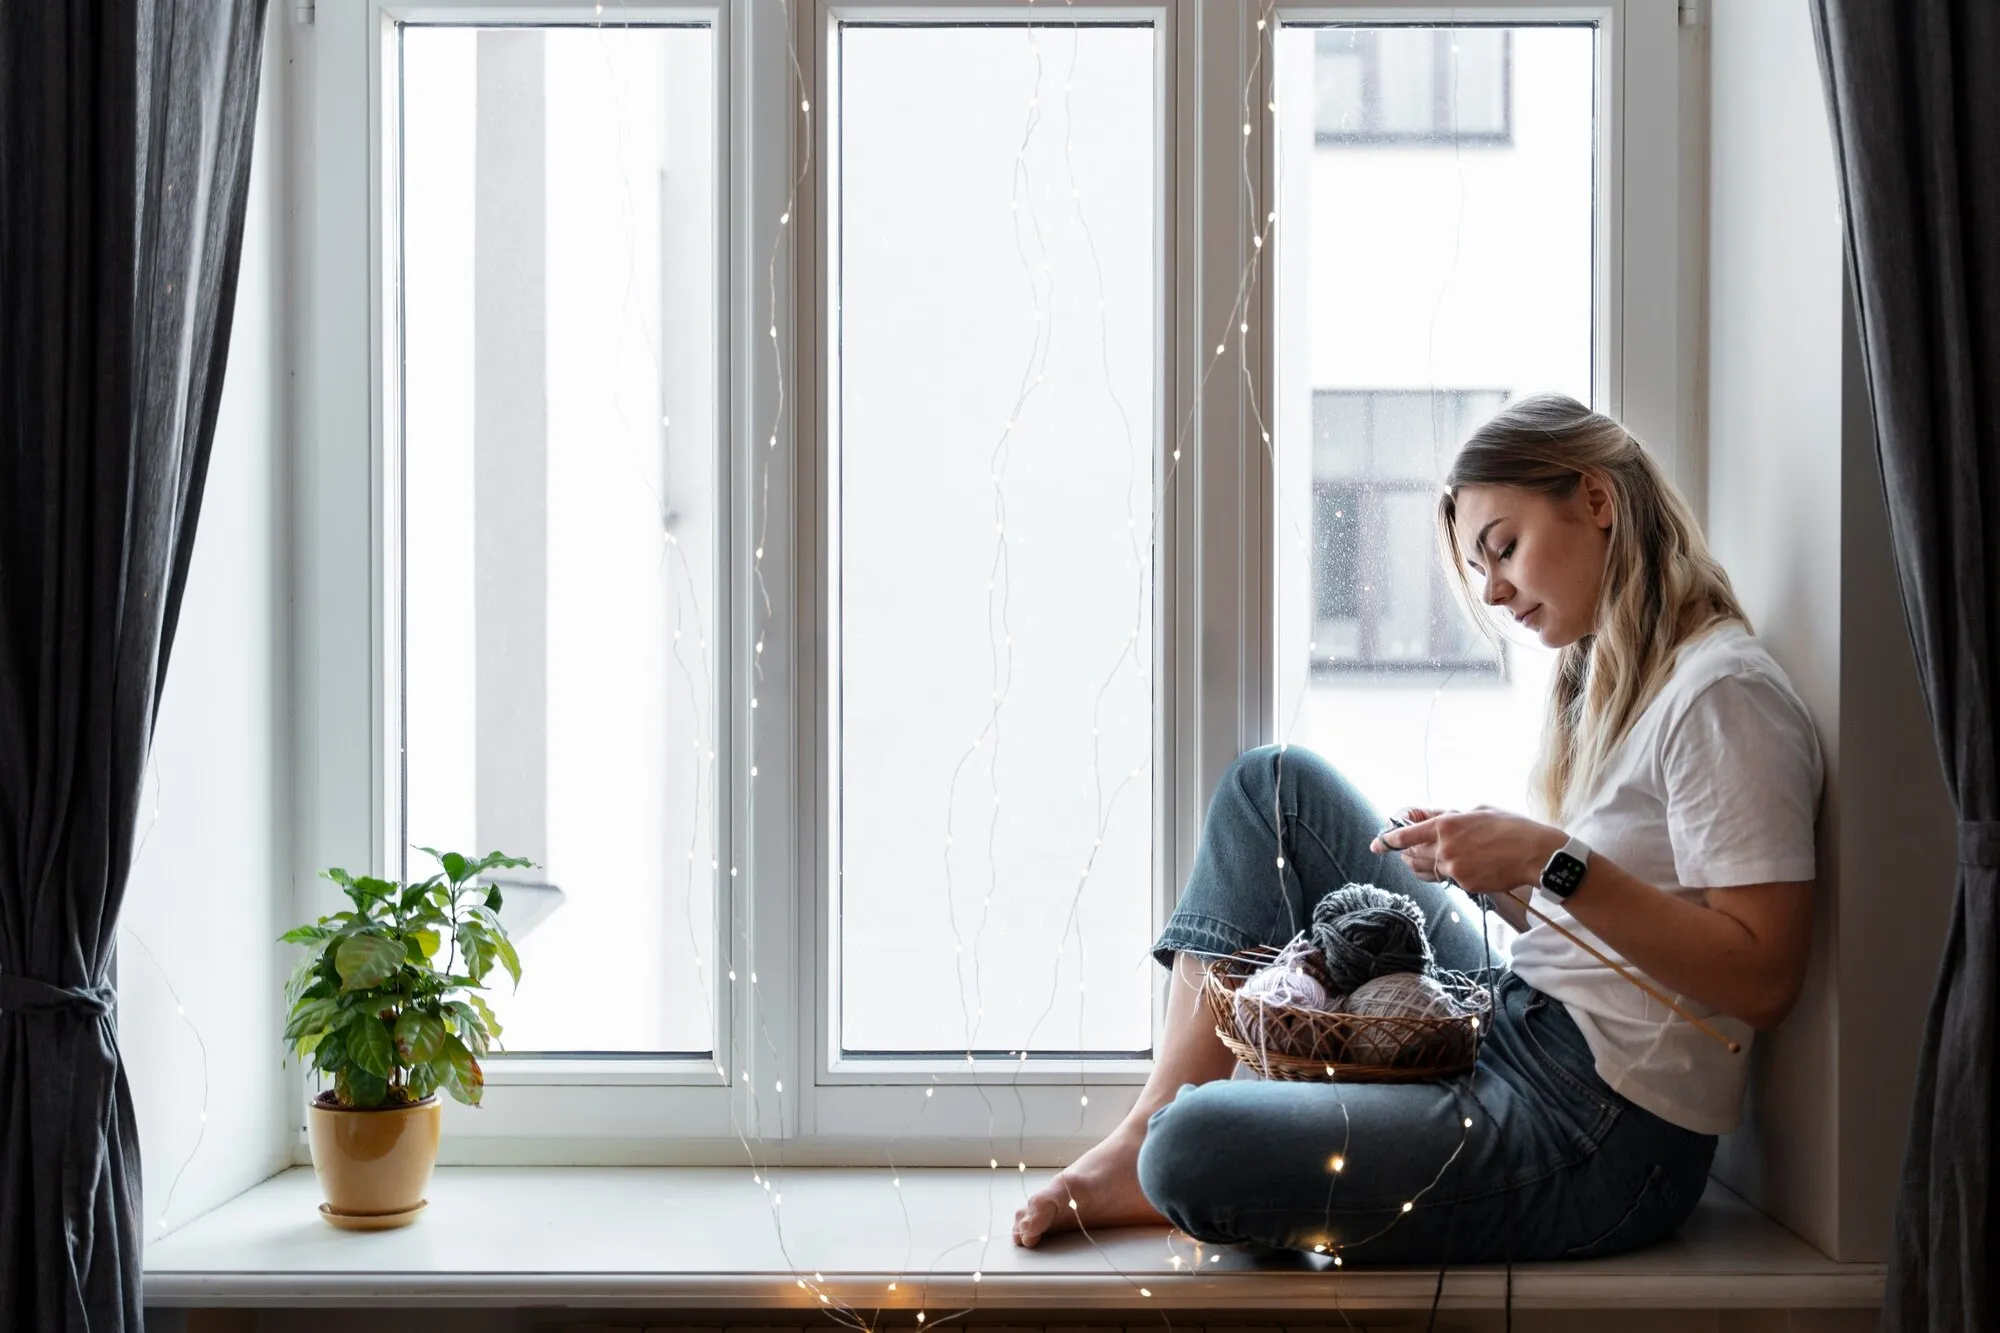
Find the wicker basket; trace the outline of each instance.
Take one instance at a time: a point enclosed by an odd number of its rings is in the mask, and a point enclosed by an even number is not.
[[[1436,977],[1460,1011],[1454,1017],[1367,1016],[1321,1011],[1254,998],[1262,1028],[1261,1041],[1248,1040],[1240,1025],[1237,990],[1253,974],[1274,961],[1278,951],[1260,947],[1211,960],[1206,964],[1203,993],[1223,1043],[1246,1065],[1268,1079],[1287,1081],[1403,1082],[1433,1080],[1473,1066],[1491,1008],[1491,992],[1470,977],[1445,971]]]

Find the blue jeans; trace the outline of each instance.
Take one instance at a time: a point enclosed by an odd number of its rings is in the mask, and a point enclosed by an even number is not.
[[[1626,1101],[1599,1077],[1584,1039],[1563,1005],[1500,968],[1490,975],[1496,1006],[1475,1069],[1443,1081],[1411,1084],[1225,1081],[1187,1087],[1152,1116],[1139,1160],[1139,1180],[1149,1200],[1180,1229],[1200,1241],[1328,1250],[1351,1262],[1426,1264],[1593,1257],[1625,1251],[1671,1235],[1688,1217],[1703,1192],[1717,1140],[1676,1126]],[[1324,759],[1298,748],[1263,747],[1241,756],[1214,795],[1190,881],[1154,952],[1166,964],[1178,953],[1212,955],[1285,942],[1304,924],[1320,896],[1349,882],[1372,883],[1410,895],[1424,909],[1440,967],[1476,973],[1487,963],[1479,911],[1463,894],[1415,879],[1395,854],[1376,856],[1367,847],[1386,822]]]

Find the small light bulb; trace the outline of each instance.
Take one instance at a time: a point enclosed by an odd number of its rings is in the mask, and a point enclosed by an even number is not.
[[[1402,1213],[1408,1213],[1412,1211],[1414,1206],[1413,1202],[1405,1202],[1402,1206]]]
[[[1149,1288],[1141,1287],[1140,1291],[1141,1296],[1151,1298],[1152,1294]]]
[[[1087,1095],[1080,1096],[1080,1106],[1088,1106],[1088,1099]]]
[[[1331,1162],[1331,1169],[1336,1173],[1344,1172],[1344,1156],[1336,1155]]]
[[[1468,1129],[1472,1127],[1473,1121],[1469,1116],[1463,1120],[1463,1126]]]

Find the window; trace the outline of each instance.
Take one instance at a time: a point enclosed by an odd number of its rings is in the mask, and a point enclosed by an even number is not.
[[[493,995],[511,1053],[708,1053],[714,1048],[715,778],[716,535],[712,35],[708,27],[589,29],[404,26],[400,44],[403,443],[401,697],[404,775],[398,846],[427,874],[409,844],[514,852],[540,864],[508,892],[503,913],[525,963],[519,990]]]
[[[834,841],[838,1048],[840,1055],[1140,1054],[1150,1049],[1154,904],[1152,564],[1158,191],[1154,29],[1149,25],[974,26],[844,24],[837,30],[835,392],[832,450]]]
[[[1532,644],[1497,657],[1446,596],[1430,543],[1431,496],[1455,444],[1509,395],[1558,388],[1675,438],[1691,359],[1677,177],[1679,46],[1673,0],[1560,0],[1519,12],[1482,4],[1475,24],[1381,23],[1382,6],[1195,7],[1134,0],[976,16],[913,1],[731,5],[575,0],[362,0],[318,8],[292,115],[305,167],[296,583],[297,908],[317,909],[318,866],[398,870],[412,841],[522,851],[544,870],[508,897],[527,971],[480,1111],[446,1110],[456,1160],[565,1163],[778,1161],[1051,1164],[1115,1125],[1148,1072],[1165,986],[1147,951],[1188,872],[1213,786],[1241,749],[1280,737],[1324,751],[1379,803],[1505,801],[1525,779],[1546,677]]]
[[[1440,458],[1448,459],[1462,440],[1506,400],[1502,391],[1374,391],[1326,390],[1313,395],[1312,551],[1311,586],[1313,617],[1308,652],[1316,670],[1494,672],[1501,665],[1492,648],[1458,612],[1448,577],[1437,561],[1420,558],[1431,549]]]
[[[1507,27],[1288,28],[1280,34],[1279,80],[1312,87],[1313,125],[1294,129],[1303,178],[1282,193],[1279,217],[1277,689],[1281,736],[1325,754],[1379,806],[1499,804],[1523,810],[1548,681],[1549,655],[1525,632],[1503,625],[1504,657],[1465,615],[1437,555],[1434,514],[1438,484],[1465,437],[1525,385],[1591,400],[1601,334],[1594,238],[1599,234],[1597,29],[1584,23]],[[1327,107],[1385,79],[1417,90],[1403,111],[1373,91],[1359,134],[1325,134]],[[1506,128],[1480,153],[1438,154],[1425,139],[1438,126]],[[1518,67],[1519,78],[1461,77],[1456,103],[1433,75],[1457,67]]]
[[[1450,145],[1506,145],[1511,139],[1512,32],[1493,27],[1344,26],[1313,30],[1315,135],[1322,144],[1380,143]]]

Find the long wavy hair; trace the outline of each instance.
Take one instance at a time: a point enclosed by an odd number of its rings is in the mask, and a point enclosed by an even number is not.
[[[1466,485],[1506,486],[1537,493],[1553,501],[1569,501],[1587,474],[1602,480],[1613,496],[1613,519],[1594,631],[1560,651],[1530,792],[1546,817],[1560,821],[1572,814],[1571,802],[1589,794],[1608,759],[1671,674],[1681,645],[1726,620],[1750,624],[1721,565],[1714,559],[1690,509],[1640,441],[1620,423],[1561,394],[1540,394],[1512,402],[1475,431],[1460,449],[1444,481],[1436,513],[1440,553],[1466,606],[1489,637],[1498,638],[1495,623],[1472,584],[1457,543],[1457,499]]]

